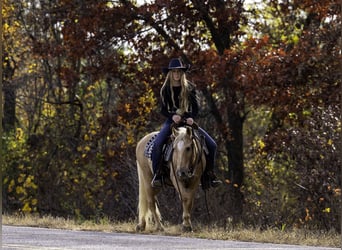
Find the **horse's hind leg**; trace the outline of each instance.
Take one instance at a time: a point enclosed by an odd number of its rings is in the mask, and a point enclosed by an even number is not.
[[[153,219],[156,226],[156,230],[163,231],[163,228],[161,223],[160,214],[156,201],[155,197],[157,190],[152,189],[151,184],[152,176],[145,173],[141,167],[145,165],[140,165],[137,160],[138,171],[139,185],[139,198],[138,211],[139,221],[136,227],[137,232],[146,230],[146,225],[148,224],[150,219]],[[147,167],[144,169],[148,169]],[[152,218],[149,217],[152,216]]]
[[[147,203],[146,201],[142,201],[140,196],[142,195],[140,194],[139,195],[138,215],[138,223],[136,227],[136,231],[139,232],[141,232],[145,230],[146,226],[146,218],[148,207],[147,208]]]
[[[136,226],[136,232],[141,232],[145,230],[146,226],[146,222],[145,218],[141,218],[143,219],[139,219],[139,222]]]
[[[144,231],[146,227],[147,221],[145,220],[149,220],[148,214],[148,210],[149,210],[152,216],[152,218],[156,226],[155,230],[160,231],[164,231],[164,229],[161,223],[161,218],[159,210],[156,204],[156,202],[155,198],[151,193],[151,196],[147,195],[146,199],[141,203],[140,202],[140,197],[139,200],[139,222],[137,226],[136,227],[136,231],[139,232]]]
[[[161,218],[159,210],[157,205],[156,200],[154,195],[151,195],[151,200],[149,200],[149,208],[152,214],[154,222],[155,222],[155,229],[158,231],[164,231],[164,229],[161,222]]]

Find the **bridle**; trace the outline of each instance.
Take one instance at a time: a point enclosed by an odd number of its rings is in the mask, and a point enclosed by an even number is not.
[[[190,136],[191,144],[191,150],[192,152],[190,157],[191,161],[190,165],[189,166],[189,170],[190,176],[193,176],[195,169],[200,163],[202,159],[204,150],[203,151],[204,143],[204,137],[200,135],[198,131],[198,126],[196,122],[192,125],[187,124],[186,121],[180,123],[176,124],[175,123],[171,125],[171,130],[176,129],[180,127],[186,127],[184,128],[188,131],[185,132]],[[178,179],[176,175],[176,169],[174,168],[173,161],[171,161],[171,165],[174,176],[177,183],[178,189],[179,191],[179,188]],[[174,150],[176,143],[175,144],[176,137],[172,137],[172,144],[173,150]],[[202,164],[202,172],[201,170],[202,174],[204,170],[204,166]]]

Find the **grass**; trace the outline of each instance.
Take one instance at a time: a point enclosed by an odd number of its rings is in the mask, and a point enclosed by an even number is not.
[[[158,232],[146,231],[149,233],[178,236],[202,238],[239,241],[247,241],[273,243],[286,244],[331,247],[341,247],[341,235],[333,231],[329,232],[313,231],[302,229],[295,229],[282,231],[278,229],[269,229],[261,231],[256,229],[239,227],[232,228],[228,230],[215,226],[209,227],[205,225],[194,225],[194,232],[190,233],[181,233],[180,226],[176,225],[170,225],[166,224],[164,233]],[[23,215],[2,215],[2,221],[4,225],[26,226],[76,230],[100,231],[107,232],[118,232],[135,233],[135,222],[113,222],[106,218],[96,221],[80,221],[49,216]]]

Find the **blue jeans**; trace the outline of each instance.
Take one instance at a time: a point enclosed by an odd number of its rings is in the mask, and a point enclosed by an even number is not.
[[[163,125],[156,138],[154,142],[154,143],[152,151],[152,165],[154,174],[156,174],[160,165],[160,163],[162,156],[162,150],[163,146],[167,141],[172,132],[170,127],[173,122],[171,119],[168,119]],[[206,170],[213,170],[215,164],[215,160],[217,145],[213,138],[209,135],[206,131],[199,127],[199,130],[201,134],[205,137],[205,141],[208,148],[209,153],[207,157],[205,158],[207,159]]]

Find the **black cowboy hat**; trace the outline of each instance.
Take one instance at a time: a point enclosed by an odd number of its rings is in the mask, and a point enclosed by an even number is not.
[[[170,71],[168,70],[176,69],[180,69],[184,71],[184,72],[188,70],[190,68],[189,65],[185,65],[181,59],[179,58],[175,58],[171,59],[167,68],[163,68],[163,73],[166,74]]]

